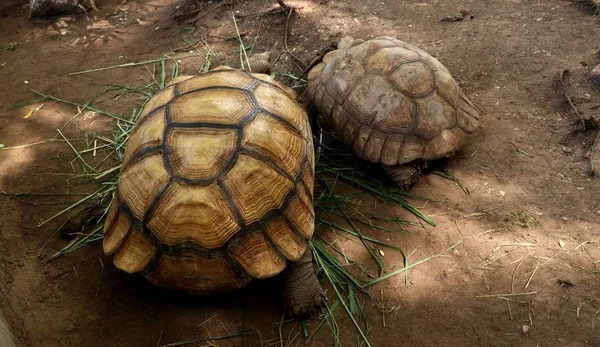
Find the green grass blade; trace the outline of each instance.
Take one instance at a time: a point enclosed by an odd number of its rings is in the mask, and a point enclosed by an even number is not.
[[[327,268],[322,268],[324,269],[324,273],[328,279],[332,287],[336,294],[347,313],[366,345],[366,346],[371,347],[371,345],[368,339],[358,323],[354,317],[348,306],[345,302],[334,281],[333,281]],[[316,253],[314,253],[316,258],[316,262],[320,262],[320,256]],[[313,244],[311,241],[311,249]],[[315,251],[314,247],[312,251]]]
[[[400,269],[396,270],[378,278],[371,281],[363,285],[362,288],[365,289],[371,286],[381,282],[408,270],[421,264],[436,258],[454,249],[464,241],[460,240],[452,245],[448,248],[442,252],[422,260],[413,263]]]

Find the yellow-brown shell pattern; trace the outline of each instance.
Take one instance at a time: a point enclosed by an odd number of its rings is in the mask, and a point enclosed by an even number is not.
[[[114,254],[114,265],[129,273],[140,272],[153,283],[166,288],[197,293],[227,292],[246,285],[252,278],[267,278],[282,272],[288,260],[297,261],[306,249],[314,228],[313,189],[314,171],[314,153],[311,133],[306,113],[294,99],[293,92],[267,76],[223,67],[199,76],[181,79],[157,93],[147,104],[141,114],[126,147],[120,178],[105,224],[103,247],[106,254]]]
[[[404,164],[418,159],[433,160],[452,155],[467,142],[468,136],[479,127],[479,115],[450,73],[439,61],[421,49],[392,37],[381,37],[371,40],[359,41],[328,53],[320,64],[310,71],[308,78],[308,88],[313,101],[328,122],[357,155],[371,162],[380,162],[386,165]]]

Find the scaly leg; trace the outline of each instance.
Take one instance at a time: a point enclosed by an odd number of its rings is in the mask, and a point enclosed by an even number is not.
[[[323,292],[314,271],[312,263],[312,251],[308,247],[302,258],[295,262],[290,262],[284,272],[284,288],[283,292],[284,304],[288,315],[297,318],[304,318],[316,313],[324,296]]]
[[[425,168],[427,167],[426,163],[421,164],[409,163],[410,164],[392,165],[384,165],[383,167],[385,171],[395,183],[401,186],[404,190],[408,190],[411,186],[417,182],[420,176],[421,168]]]

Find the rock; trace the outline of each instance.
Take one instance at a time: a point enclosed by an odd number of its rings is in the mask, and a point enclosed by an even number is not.
[[[590,76],[592,83],[593,83],[597,86],[600,86],[600,64],[599,64],[591,71]]]
[[[86,9],[81,5],[79,0],[30,0],[30,12],[29,17],[31,18],[49,16],[57,15],[62,14],[85,13]]]

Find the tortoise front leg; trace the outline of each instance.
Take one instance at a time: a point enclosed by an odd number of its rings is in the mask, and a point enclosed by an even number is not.
[[[383,165],[384,170],[392,180],[392,181],[401,186],[404,190],[408,190],[411,186],[417,182],[421,173],[421,169],[427,168],[427,162],[420,162],[416,163],[412,162],[407,164],[397,165]]]
[[[322,289],[314,272],[312,262],[313,258],[311,248],[307,248],[304,255],[298,261],[289,263],[284,271],[284,286],[283,293],[284,305],[289,316],[300,318],[308,317],[317,312],[319,306],[324,296]]]

